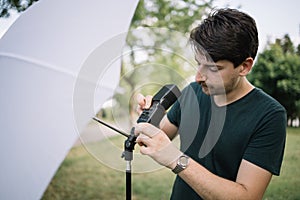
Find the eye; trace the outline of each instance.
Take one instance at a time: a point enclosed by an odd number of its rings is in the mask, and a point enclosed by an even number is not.
[[[218,67],[214,65],[210,65],[208,66],[207,66],[210,71],[214,72],[218,72]]]

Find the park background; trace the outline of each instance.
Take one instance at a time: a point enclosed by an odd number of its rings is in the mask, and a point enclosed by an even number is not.
[[[264,18],[253,15],[258,24],[259,30],[266,30],[260,26],[260,20],[271,18],[275,15],[280,16],[280,20],[273,20],[270,24],[277,26],[280,31],[276,33],[269,28],[269,33],[261,35],[259,54],[256,59],[255,65],[249,77],[254,84],[267,92],[285,106],[289,117],[286,149],[280,177],[274,177],[263,199],[300,199],[300,182],[299,161],[300,149],[299,145],[300,139],[299,121],[300,105],[300,59],[299,28],[300,18],[296,11],[290,10],[286,12],[286,7],[278,5],[278,1],[269,2],[268,6],[261,6],[255,1],[250,1],[253,8],[266,10]],[[91,154],[85,144],[80,139],[74,146],[57,172],[45,193],[42,199],[102,199],[107,198],[124,199],[125,193],[125,177],[123,172],[111,168],[100,161]],[[132,21],[130,29],[135,30],[140,27],[147,28],[165,28],[181,34],[172,35],[173,39],[179,41],[184,38],[195,25],[215,7],[232,7],[241,9],[252,15],[251,7],[243,6],[243,1],[201,1],[192,0],[180,1],[141,0]],[[163,52],[154,50],[148,47],[144,37],[131,31],[128,35],[126,49],[133,52],[122,61],[120,87],[127,91],[138,91],[141,74],[139,68],[150,62],[163,63],[167,66],[172,66],[174,71],[189,79],[195,71],[192,67],[181,68],[186,65],[184,60],[180,59],[174,54],[166,56]],[[164,169],[160,169],[152,172],[133,175],[133,199],[168,199],[174,177],[172,173]],[[130,127],[131,120],[126,120],[127,108],[130,112],[130,117],[134,119],[134,104],[129,100],[131,96],[123,93],[117,93],[107,106],[99,112],[99,116],[114,124],[114,117],[126,121],[124,127]],[[151,47],[167,43],[171,35],[155,32],[159,29],[144,29],[155,44],[151,44]],[[101,152],[107,152],[107,142],[111,142],[122,147],[123,139],[118,136],[112,136],[95,142]],[[151,69],[144,78],[153,81],[153,77],[160,79],[161,73]],[[172,73],[166,73],[162,79],[171,82],[176,82],[176,76]],[[292,8],[299,7],[299,2],[295,1],[279,2]],[[184,46],[172,43],[167,48],[173,48],[175,52],[180,52]],[[97,131],[99,126],[92,122],[87,127],[86,131]],[[157,88],[144,88],[143,93],[153,93]],[[291,24],[295,26],[293,30],[285,29],[283,24]],[[27,6],[16,6],[20,13],[11,15],[19,15]],[[3,17],[7,17],[4,21],[10,19],[4,12]],[[135,51],[138,46],[143,51]]]

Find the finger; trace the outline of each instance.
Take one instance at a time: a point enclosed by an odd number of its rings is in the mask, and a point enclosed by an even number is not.
[[[140,153],[144,155],[149,155],[150,154],[149,150],[150,149],[146,147],[148,146],[141,146],[140,149]]]
[[[142,134],[141,134],[137,137],[136,141],[138,142],[142,141],[140,142],[148,140],[151,138],[149,136]]]
[[[141,142],[137,142],[139,146],[145,146],[146,148],[146,145],[145,144]]]
[[[137,115],[141,115],[143,111],[143,110],[139,104],[136,109],[136,112],[139,114]]]
[[[144,106],[146,102],[146,97],[145,97],[140,93],[138,93],[136,97],[136,100],[138,104],[142,107],[144,107]]]
[[[143,122],[139,123],[135,126],[135,130],[134,131],[135,135],[138,135],[142,133],[143,134],[151,138],[155,136],[156,135],[162,131],[160,129],[156,127],[151,124],[147,123],[141,123]]]
[[[136,100],[138,104],[136,110],[136,111],[140,116],[141,114],[142,113],[146,103],[146,96],[145,98],[142,94],[138,93],[136,96]]]
[[[151,144],[150,140],[150,139],[152,139],[147,136],[143,134],[141,134],[137,137],[136,141],[140,146],[144,146],[145,147],[149,146],[150,142]]]
[[[148,94],[145,98],[145,102],[146,100],[144,109],[149,109],[151,107],[152,103],[153,96],[149,95]]]

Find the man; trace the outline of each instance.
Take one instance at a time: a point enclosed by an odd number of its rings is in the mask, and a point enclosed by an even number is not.
[[[285,109],[275,100],[259,89],[254,87],[245,76],[251,71],[258,48],[258,37],[255,21],[248,15],[235,9],[220,9],[213,13],[191,32],[190,38],[195,51],[195,58],[199,65],[196,77],[196,81],[184,89],[180,98],[163,119],[160,124],[160,129],[146,123],[140,123],[136,125],[135,132],[138,136],[137,141],[141,146],[140,150],[142,154],[149,155],[157,162],[171,169],[177,176],[173,188],[171,199],[261,199],[273,175],[279,175],[284,151],[286,131],[286,116]],[[141,109],[150,108],[151,96],[144,97],[140,95],[137,99]],[[170,142],[178,133],[180,137],[181,143],[180,151]],[[203,53],[204,48],[208,54]]]

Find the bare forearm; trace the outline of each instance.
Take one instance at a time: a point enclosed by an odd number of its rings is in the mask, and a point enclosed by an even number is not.
[[[204,199],[214,199],[212,200],[220,199],[224,200],[225,199],[257,199],[257,197],[251,197],[251,196],[244,185],[219,177],[213,174],[203,167],[197,163],[195,161],[191,160],[190,165],[186,169],[179,173],[179,176],[197,192],[199,196],[200,196]]]
[[[171,139],[169,140],[173,140],[176,137],[178,129],[176,126],[171,123],[170,122],[167,117],[167,116],[166,114],[162,120],[161,119],[160,125],[160,129],[164,131],[168,136]]]

